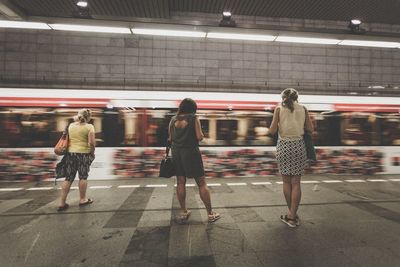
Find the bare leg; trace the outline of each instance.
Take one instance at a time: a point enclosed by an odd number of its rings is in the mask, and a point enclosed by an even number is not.
[[[200,197],[204,204],[206,208],[208,214],[210,215],[212,214],[211,199],[210,195],[209,190],[205,181],[205,177],[200,177],[202,178],[196,179],[196,182],[199,188],[199,191]]]
[[[293,178],[291,180],[292,191],[291,192],[291,204],[289,213],[289,217],[292,218],[296,218],[298,209],[301,199],[301,186],[300,184],[301,176],[293,176]]]
[[[177,176],[177,189],[176,187],[177,197],[181,207],[182,212],[186,213],[187,211],[185,199],[186,199],[186,177],[184,176]]]
[[[282,175],[283,183],[283,191],[286,201],[289,213],[290,213],[291,203],[292,183],[291,185],[292,176],[284,175]]]
[[[68,193],[69,193],[72,182],[68,181],[65,180],[62,185],[61,196],[61,200],[60,207],[61,207],[65,206],[66,202],[66,200]]]
[[[81,179],[79,181],[80,202],[81,203],[85,203],[87,200],[86,196],[87,186],[87,180]]]

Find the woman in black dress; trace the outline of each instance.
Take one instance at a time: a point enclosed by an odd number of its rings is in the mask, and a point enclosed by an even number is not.
[[[209,222],[213,222],[219,219],[220,215],[212,210],[210,195],[206,182],[202,158],[199,148],[198,142],[202,140],[204,136],[201,127],[199,118],[195,115],[197,110],[197,105],[193,99],[186,98],[180,103],[177,115],[172,117],[169,126],[169,140],[172,144],[172,158],[175,166],[177,178],[177,195],[182,211],[180,218],[182,221],[186,221],[189,217],[191,212],[187,210],[185,201],[186,195],[186,178],[194,178],[198,186],[200,197],[204,204],[207,210]]]

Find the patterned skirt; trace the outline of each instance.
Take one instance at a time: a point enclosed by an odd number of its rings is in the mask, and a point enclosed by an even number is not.
[[[280,173],[283,175],[288,175],[299,176],[304,174],[304,170],[307,165],[307,158],[305,144],[303,139],[293,139],[295,140],[287,139],[280,139],[279,137],[277,145],[277,151],[276,156],[279,166]]]

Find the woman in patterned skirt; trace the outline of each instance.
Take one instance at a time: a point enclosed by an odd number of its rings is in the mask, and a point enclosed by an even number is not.
[[[69,206],[66,202],[66,199],[77,172],[79,177],[79,181],[80,201],[79,206],[89,205],[94,201],[86,196],[88,174],[90,169],[90,166],[95,157],[94,155],[95,149],[95,130],[93,125],[89,123],[91,116],[91,111],[88,109],[81,109],[74,118],[75,122],[70,124],[68,128],[69,143],[68,148],[68,152],[66,156],[66,178],[62,185],[61,196],[61,203],[57,210],[62,211],[66,210]]]
[[[288,213],[280,217],[281,221],[294,228],[300,224],[299,218],[297,212],[301,198],[301,192],[300,181],[307,163],[307,158],[305,144],[303,139],[304,131],[313,132],[313,127],[306,108],[298,103],[298,93],[295,89],[287,88],[282,93],[282,102],[275,110],[269,132],[270,136],[274,134],[278,131],[279,135],[276,155],[283,181],[283,191],[288,207]]]

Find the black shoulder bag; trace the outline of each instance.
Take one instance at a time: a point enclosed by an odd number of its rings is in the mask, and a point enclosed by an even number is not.
[[[305,144],[307,156],[307,159],[311,161],[316,161],[316,154],[313,142],[311,133],[307,130],[306,123],[309,116],[308,117],[308,112],[306,108],[304,106],[305,112],[305,116],[306,116],[305,120],[304,129],[304,133],[303,137]]]
[[[159,177],[168,178],[169,178],[175,175],[176,174],[175,169],[175,167],[172,160],[172,157],[169,156],[170,147],[170,143],[168,143],[166,147],[165,156],[161,161],[160,166],[160,168]]]

